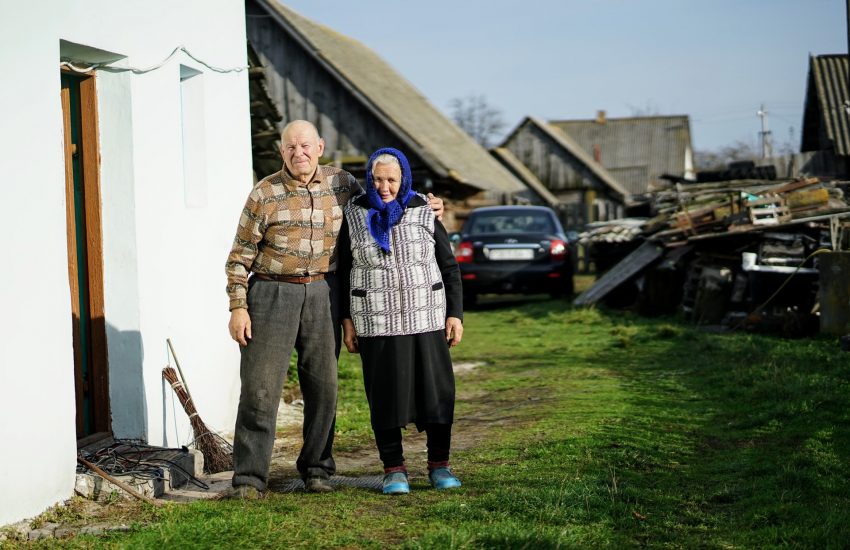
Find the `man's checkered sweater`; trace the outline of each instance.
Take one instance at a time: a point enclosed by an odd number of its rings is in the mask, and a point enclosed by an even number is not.
[[[444,330],[447,313],[446,290],[435,253],[435,217],[427,203],[421,196],[412,200],[399,222],[392,228],[390,236],[390,253],[383,252],[367,228],[366,217],[368,211],[360,201],[352,201],[344,208],[350,240],[351,263],[350,282],[350,311],[343,310],[343,316],[351,315],[358,337],[407,335]],[[460,280],[456,262],[450,262],[451,290],[459,290]],[[459,305],[452,304],[448,315],[460,317]],[[444,228],[439,224],[441,245],[448,246]],[[455,296],[453,291],[450,302],[458,302]],[[440,258],[444,263],[446,254],[442,254]]]

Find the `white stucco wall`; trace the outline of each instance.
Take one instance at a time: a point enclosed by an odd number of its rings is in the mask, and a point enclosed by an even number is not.
[[[187,443],[190,432],[184,413],[161,382],[161,369],[167,363],[166,338],[171,337],[198,408],[206,424],[225,431],[232,430],[238,396],[238,350],[226,333],[228,315],[223,268],[241,208],[251,184],[250,129],[247,72],[216,73],[181,53],[159,69],[143,74],[100,71],[97,76],[104,259],[104,284],[113,431],[117,437],[142,438],[152,444],[174,446]],[[113,66],[145,68],[159,63],[181,44],[196,57],[218,68],[245,66],[244,4],[241,0],[191,1],[148,0],[142,3],[118,3],[108,0],[0,2],[0,58],[6,76],[0,90],[0,229],[5,239],[0,295],[6,311],[0,327],[0,443],[0,526],[35,515],[73,493],[76,447],[73,359],[66,237],[64,163],[59,61],[68,52],[111,52],[124,57]],[[189,208],[184,201],[180,104],[180,64],[202,72],[206,206]]]

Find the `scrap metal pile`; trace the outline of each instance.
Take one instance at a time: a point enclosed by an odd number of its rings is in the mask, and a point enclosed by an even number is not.
[[[705,183],[672,182],[650,196],[653,218],[616,220],[588,227],[578,238],[590,260],[596,264],[597,283],[574,301],[577,306],[602,302],[613,307],[634,307],[644,314],[667,314],[679,312],[698,324],[777,331],[790,336],[810,334],[818,330],[818,254],[850,249],[850,207],[847,182],[828,181],[811,177],[785,181],[765,180],[741,180]]]

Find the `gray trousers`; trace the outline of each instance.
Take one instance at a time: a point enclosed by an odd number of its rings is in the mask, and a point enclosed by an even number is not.
[[[332,275],[326,279],[308,284],[298,284],[252,279],[247,298],[252,328],[252,338],[246,347],[242,347],[240,368],[241,390],[235,429],[233,486],[250,485],[260,490],[266,489],[275,434],[277,413],[293,348],[298,352],[298,375],[304,403],[303,445],[295,466],[303,478],[316,476],[326,478],[336,473],[332,452],[337,394],[337,360],[340,342],[336,277]]]

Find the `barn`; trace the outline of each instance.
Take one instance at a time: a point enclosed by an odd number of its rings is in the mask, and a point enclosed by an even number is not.
[[[305,119],[315,124],[326,143],[324,162],[345,168],[361,180],[368,155],[380,147],[395,147],[405,152],[411,162],[415,189],[421,192],[431,191],[446,199],[448,208],[444,222],[449,230],[458,228],[469,208],[486,204],[512,203],[527,187],[483,148],[437,109],[397,71],[363,44],[306,18],[274,0],[246,0],[247,37],[255,60],[251,79],[264,81],[252,85],[252,111],[254,134],[254,164],[258,178],[281,168],[276,145],[277,131],[290,120]]]

